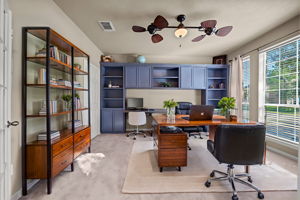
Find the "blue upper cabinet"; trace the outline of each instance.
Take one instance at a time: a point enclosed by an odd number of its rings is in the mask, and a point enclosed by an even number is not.
[[[180,88],[185,89],[206,89],[206,69],[205,67],[197,66],[183,66],[181,67],[180,76]]]
[[[184,66],[182,68],[181,66],[180,77],[180,88],[185,89],[192,89],[193,87],[192,76],[192,72],[193,68],[192,67]]]
[[[149,66],[145,66],[143,67],[139,67],[137,68],[138,72],[137,75],[138,73],[138,88],[150,88],[151,86],[151,67]]]
[[[193,89],[206,89],[206,83],[207,79],[206,72],[206,68],[202,67],[193,67],[192,74],[193,85]]]
[[[126,88],[151,88],[151,67],[149,66],[126,66],[125,69],[125,82]]]
[[[128,88],[137,88],[138,84],[138,77],[137,66],[126,66],[125,69],[125,87]]]

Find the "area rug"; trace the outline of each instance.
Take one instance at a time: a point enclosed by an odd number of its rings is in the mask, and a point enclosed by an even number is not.
[[[157,159],[155,150],[153,148],[153,143],[149,137],[147,140],[138,140],[134,143],[130,159],[124,184],[123,183],[122,193],[161,193],[184,192],[231,192],[231,186],[227,181],[217,182],[212,182],[212,183],[210,188],[206,188],[204,184],[212,170],[215,169],[222,171],[226,171],[226,165],[220,165],[212,155],[206,150],[206,140],[194,139],[190,139],[189,143],[193,150],[188,151],[188,167],[183,167],[181,172],[177,171],[176,168],[164,168],[164,170],[161,174],[157,165]],[[250,171],[254,184],[259,187],[262,191],[272,191],[293,190],[297,190],[297,175],[290,172],[271,162],[267,162],[267,165],[251,166]],[[253,190],[236,182],[236,187],[238,191],[253,191]],[[244,167],[239,166],[235,167],[235,172],[244,172]]]
[[[97,166],[104,157],[105,159],[105,155],[101,153],[85,153],[87,154],[83,154],[80,156],[75,160],[78,164],[79,167],[82,172],[83,173],[88,176],[93,172],[97,170]]]

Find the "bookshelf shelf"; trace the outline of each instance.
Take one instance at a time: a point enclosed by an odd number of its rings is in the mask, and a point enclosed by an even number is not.
[[[72,72],[72,66],[65,63],[52,57],[50,57],[50,64],[51,68],[64,72],[71,74]],[[46,66],[46,61],[47,61],[46,57],[27,57],[27,61],[28,61],[39,64]],[[74,70],[75,74],[80,75],[86,75],[89,73],[78,68],[74,67]]]
[[[51,195],[52,187],[52,179],[67,167],[71,166],[72,172],[74,168],[73,162],[79,155],[85,152],[90,152],[91,141],[90,98],[90,85],[89,56],[72,43],[56,32],[49,27],[23,27],[23,43],[22,56],[23,74],[22,94],[23,98],[22,133],[22,178],[23,195],[27,195],[27,179],[47,179],[47,193]]]
[[[68,90],[72,90],[72,87],[64,86],[60,85],[56,85],[50,84],[48,85],[52,88],[61,89]],[[29,87],[45,88],[46,86],[46,84],[27,84],[28,88]],[[79,91],[88,91],[88,89],[82,88],[74,88],[74,90]]]
[[[57,116],[64,115],[72,113],[72,110],[68,111],[59,112],[55,113],[49,115],[52,117],[53,116]],[[25,117],[32,117],[30,118],[39,117],[47,117],[47,115],[33,114],[32,115],[28,115]],[[87,110],[90,108],[81,108],[79,109],[75,109],[74,112],[85,111],[83,110]]]

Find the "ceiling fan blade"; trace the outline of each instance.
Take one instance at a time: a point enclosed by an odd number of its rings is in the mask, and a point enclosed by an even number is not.
[[[192,40],[192,42],[198,42],[202,40],[206,35],[201,35],[197,37]]]
[[[216,26],[217,22],[216,20],[209,20],[201,22],[201,27],[206,28],[214,28]]]
[[[147,30],[143,27],[139,26],[132,26],[132,30],[135,32],[144,32]]]
[[[168,22],[163,16],[159,15],[155,18],[154,23],[154,24],[157,28],[162,29],[168,27]]]
[[[230,33],[232,31],[233,27],[231,26],[225,26],[227,27],[223,27],[219,29],[214,33],[218,36],[219,36],[223,37]]]
[[[159,34],[154,34],[154,36],[153,34],[151,38],[153,43],[157,43],[163,40],[163,37]]]

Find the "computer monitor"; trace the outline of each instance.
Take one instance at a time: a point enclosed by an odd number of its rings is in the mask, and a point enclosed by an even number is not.
[[[127,103],[126,107],[129,108],[143,108],[143,98],[127,98]]]

